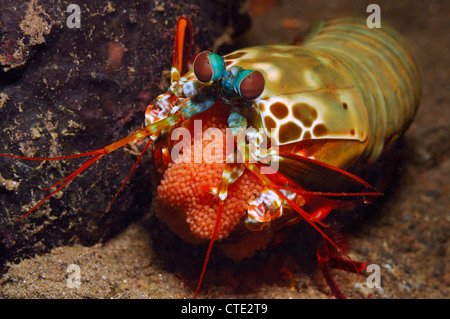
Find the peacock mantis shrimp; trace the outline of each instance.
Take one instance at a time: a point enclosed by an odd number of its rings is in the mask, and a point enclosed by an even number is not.
[[[369,29],[362,18],[339,18],[316,24],[300,44],[260,46],[237,50],[222,57],[206,50],[196,56],[192,68],[187,68],[191,50],[192,28],[190,20],[183,16],[178,19],[169,89],[151,102],[145,113],[145,126],[128,136],[100,149],[73,155],[49,158],[35,158],[6,154],[0,156],[18,159],[43,161],[90,157],[86,162],[65,178],[53,185],[53,190],[26,213],[22,220],[102,157],[130,143],[145,138],[149,138],[140,155],[110,205],[117,197],[148,148],[153,144],[155,155],[163,160],[165,172],[157,193],[161,203],[171,209],[160,209],[157,215],[181,236],[193,241],[210,240],[201,274],[194,297],[198,293],[215,240],[225,241],[236,232],[240,233],[240,245],[265,246],[267,239],[282,228],[302,221],[307,223],[321,235],[316,248],[319,267],[334,295],[339,298],[345,297],[328,269],[332,262],[345,269],[360,272],[366,264],[351,260],[344,249],[333,237],[326,220],[334,212],[353,209],[356,204],[369,201],[382,193],[357,175],[371,168],[406,130],[414,117],[421,95],[418,70],[404,42],[393,29],[385,25],[380,29]],[[192,170],[192,163],[183,163],[169,154],[181,150],[169,139],[180,126],[191,130],[196,120],[208,121],[212,116],[213,121],[199,130],[204,133],[208,127],[220,124],[222,129],[227,129],[227,139],[237,143],[220,155],[218,163],[206,164],[200,160]],[[187,154],[186,147],[195,144],[195,138],[184,145],[183,156]]]

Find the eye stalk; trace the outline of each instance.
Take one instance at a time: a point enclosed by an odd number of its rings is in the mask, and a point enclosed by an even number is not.
[[[243,99],[247,100],[251,100],[255,99],[260,96],[264,89],[265,83],[264,77],[263,77],[262,73],[256,70],[240,70],[236,76],[234,82],[234,89]]]
[[[224,61],[222,57],[212,52],[208,51],[202,51],[196,58],[193,63],[194,73],[198,80],[203,83],[208,83],[212,81],[217,81],[221,78],[223,73],[225,69],[225,65]]]

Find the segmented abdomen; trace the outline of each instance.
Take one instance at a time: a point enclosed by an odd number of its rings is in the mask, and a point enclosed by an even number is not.
[[[405,131],[414,117],[421,95],[419,72],[403,39],[390,27],[384,23],[380,29],[371,29],[367,27],[365,19],[348,17],[330,20],[317,24],[300,45],[277,45],[253,47],[236,51],[224,57],[228,66],[236,65],[248,69],[256,69],[262,72],[266,81],[265,89],[259,98],[254,101],[255,115],[250,120],[256,126],[264,127],[269,134],[272,128],[272,136],[281,145],[287,145],[308,140],[314,140],[313,147],[309,147],[306,154],[338,167],[344,168],[357,163],[372,163],[377,160],[387,144]]]
[[[321,50],[330,54],[344,65],[353,78],[353,83],[358,89],[363,99],[369,122],[369,143],[367,147],[368,154],[375,159],[381,153],[385,144],[405,131],[413,119],[421,97],[421,86],[419,73],[405,42],[398,33],[389,26],[385,24],[380,28],[369,29],[366,25],[365,20],[357,18],[342,18],[328,21],[318,24],[302,45],[313,50]]]

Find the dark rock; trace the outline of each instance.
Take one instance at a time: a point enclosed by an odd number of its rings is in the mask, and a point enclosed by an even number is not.
[[[70,28],[67,23],[73,11],[65,12],[71,1],[52,0],[23,2],[0,0],[0,65],[0,153],[39,157],[63,156],[98,149],[126,136],[143,125],[143,112],[151,100],[168,88],[165,75],[171,66],[175,26],[178,16],[187,15],[192,20],[194,28],[194,52],[213,46],[213,41],[221,35],[227,27],[234,25],[242,1],[209,1],[205,0],[185,1],[90,1],[80,3],[80,28]],[[101,216],[138,157],[122,148],[107,156],[69,184],[64,190],[21,221],[15,222],[50,191],[41,189],[52,185],[71,173],[82,163],[83,159],[39,162],[0,158],[0,261],[10,260],[14,261],[59,245],[79,242],[88,245],[113,236],[131,222],[150,210],[152,195],[152,174],[154,170],[150,152],[143,158],[140,166],[108,213]]]

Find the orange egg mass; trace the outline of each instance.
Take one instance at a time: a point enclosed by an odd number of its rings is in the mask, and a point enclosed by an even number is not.
[[[157,196],[160,206],[156,211],[158,216],[176,233],[185,240],[193,242],[211,238],[215,224],[219,205],[218,197],[210,193],[211,189],[219,187],[222,177],[222,173],[225,167],[226,142],[225,133],[229,111],[229,107],[218,101],[211,109],[198,116],[183,123],[183,127],[187,128],[191,133],[192,159],[191,163],[170,163],[157,189]],[[239,179],[229,186],[227,199],[226,198],[216,240],[226,239],[235,228],[241,224],[248,208],[248,203],[260,193],[263,187],[259,179],[247,170]],[[211,127],[220,129],[223,134],[223,161],[212,162],[205,160],[207,147],[211,140],[202,140],[200,136],[194,136],[193,129],[193,120],[202,120],[202,132]],[[199,163],[194,163],[193,156],[201,156],[203,160]],[[202,147],[193,148],[194,143],[202,143]],[[197,153],[201,150],[202,154]]]

